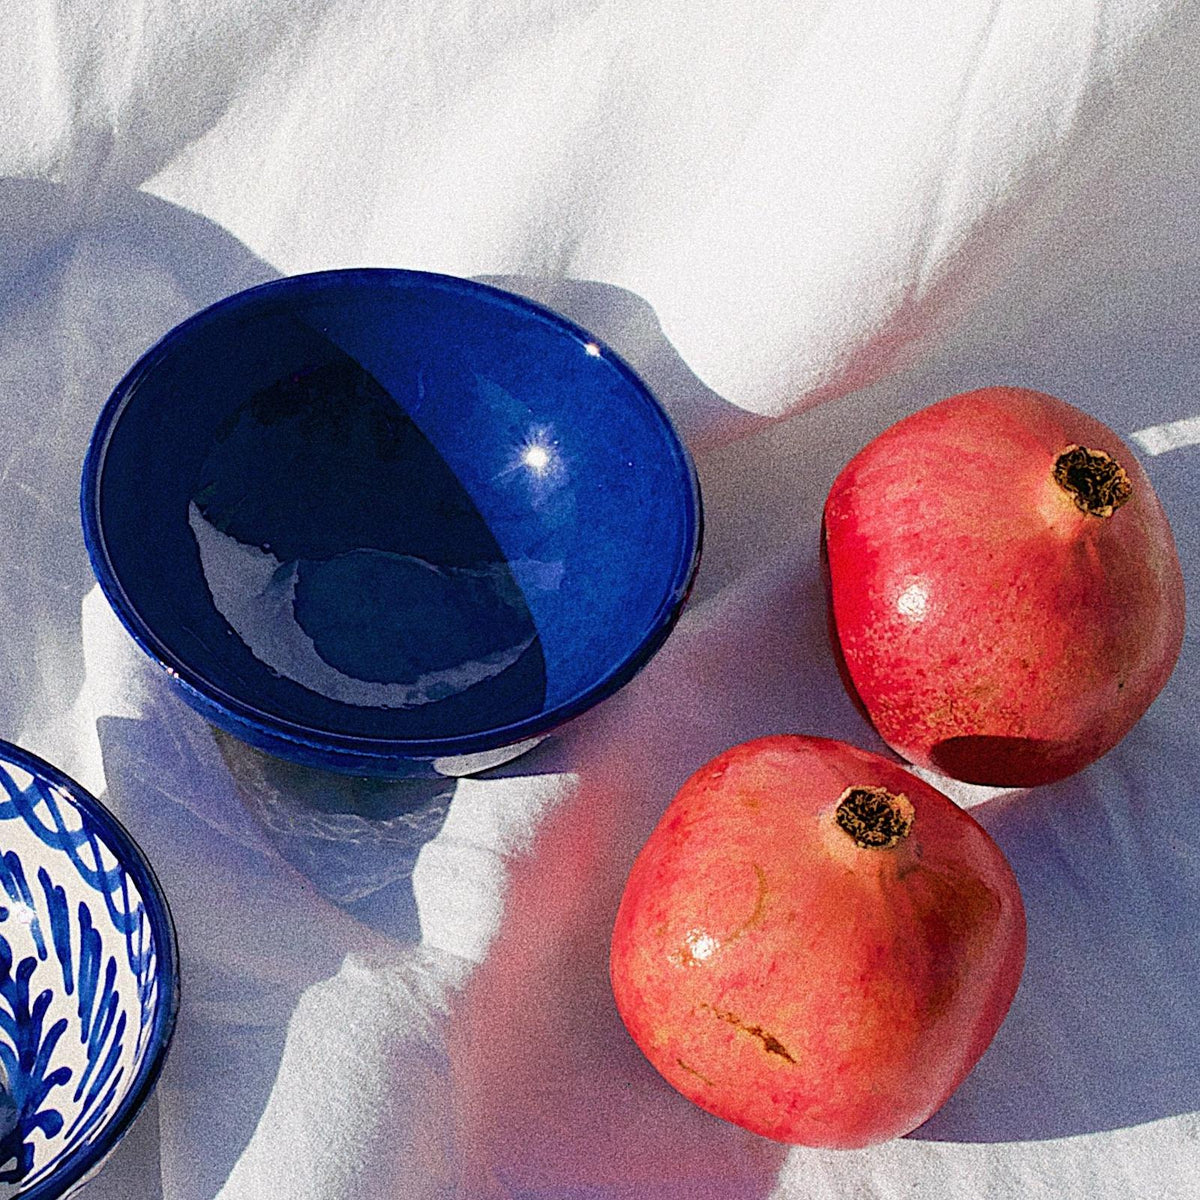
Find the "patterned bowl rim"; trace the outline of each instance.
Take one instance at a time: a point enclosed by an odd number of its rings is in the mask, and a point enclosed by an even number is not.
[[[141,894],[158,953],[160,1000],[151,1031],[148,1050],[128,1091],[94,1142],[75,1148],[51,1173],[28,1190],[15,1193],[22,1200],[56,1200],[98,1168],[120,1142],[154,1090],[174,1033],[180,1000],[177,933],[163,889],[137,842],[111,811],[72,778],[37,755],[0,738],[0,761],[14,764],[60,789],[103,830],[105,843],[129,873]]]
[[[283,276],[232,294],[204,308],[170,329],[135,362],[114,389],[98,418],[83,463],[80,499],[85,544],[94,574],[115,613],[137,645],[201,702],[213,706],[234,720],[308,749],[388,760],[473,754],[523,742],[559,727],[620,690],[655,656],[680,618],[700,567],[704,528],[703,504],[694,461],[665,408],[638,374],[620,356],[591,333],[551,309],[518,294],[460,276],[404,268],[352,267]],[[195,328],[223,312],[253,305],[272,296],[340,283],[404,282],[487,299],[548,325],[599,354],[646,405],[663,430],[668,454],[681,469],[681,548],[657,610],[638,641],[619,662],[573,696],[544,711],[516,721],[504,721],[472,733],[422,738],[364,736],[344,733],[288,719],[224,691],[173,653],[153,632],[123,588],[108,553],[100,511],[100,498],[108,445],[120,417],[147,373]]]

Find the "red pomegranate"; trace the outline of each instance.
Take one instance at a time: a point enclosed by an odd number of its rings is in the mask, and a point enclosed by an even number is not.
[[[1066,777],[1115,747],[1166,684],[1181,647],[1185,614],[1182,575],[1170,527],[1152,486],[1128,447],[1106,426],[1057,398],[1024,389],[994,387],[954,396],[905,418],[869,443],[839,474],[826,501],[822,539],[834,646],[848,688],[886,743],[909,761],[967,782],[1005,786],[1030,786]]]
[[[976,822],[945,796],[894,763],[837,741],[779,735],[748,742],[721,754],[686,781],[635,861],[617,915],[611,943],[610,974],[618,1011],[637,1045],[669,1083],[702,1108],[769,1138],[812,1146],[857,1148],[909,1132],[935,1112],[969,1072],[1000,1027],[1018,986],[1025,953],[1025,918],[1017,882],[1001,851]]]

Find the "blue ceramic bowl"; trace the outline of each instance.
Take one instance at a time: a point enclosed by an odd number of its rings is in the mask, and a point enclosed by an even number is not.
[[[582,330],[522,298],[460,278],[364,268],[281,279],[230,297],[173,329],[130,370],[102,411],[86,460],[81,491],[85,537],[97,577],[123,624],[212,722],[253,745],[308,765],[379,777],[467,773],[504,761],[621,687],[657,651],[678,616],[698,564],[702,516],[694,467],[662,408],[626,365]]]
[[[44,1200],[65,1196],[94,1173],[117,1144],[155,1085],[172,1034],[178,1002],[175,937],[167,904],[145,859],[126,831],[105,808],[62,773],[16,746],[0,741],[0,1068],[0,1196]]]

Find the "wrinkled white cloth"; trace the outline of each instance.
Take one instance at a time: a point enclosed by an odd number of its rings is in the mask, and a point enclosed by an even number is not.
[[[140,840],[166,887],[179,930],[183,972],[181,1023],[157,1093],[110,1164],[81,1194],[91,1200],[532,1200],[814,1200],[825,1197],[1176,1198],[1200,1193],[1200,827],[1195,820],[1200,661],[1193,618],[1176,676],[1120,748],[1073,780],[1024,794],[948,787],[993,832],[1019,873],[1029,917],[1029,966],[1008,1022],[959,1093],[916,1135],[866,1151],[830,1153],[774,1146],[699,1112],[661,1083],[620,1028],[604,975],[607,931],[630,860],[681,780],[716,751],[755,734],[798,730],[879,746],[843,694],[825,641],[815,538],[825,490],[851,453],[906,411],[989,381],[1041,387],[1085,407],[1137,444],[1176,530],[1193,609],[1200,556],[1194,315],[1200,295],[1200,13],[1180,0],[950,0],[736,5],[715,0],[434,2],[18,0],[0,20],[0,734],[60,764],[107,801]],[[111,386],[155,337],[205,303],[276,274],[348,265],[404,265],[483,278],[548,303],[593,331],[644,373],[696,452],[708,515],[705,560],[690,607],[660,656],[622,693],[509,767],[456,784],[368,784],[288,767],[211,731],[128,641],[91,581],[77,520],[78,471],[89,430]]]

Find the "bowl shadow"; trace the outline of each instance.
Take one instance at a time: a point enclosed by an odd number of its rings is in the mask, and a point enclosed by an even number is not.
[[[457,783],[451,778],[394,780],[367,779],[318,770],[274,757],[213,727],[213,735],[244,808],[283,858],[312,883],[322,895],[365,924],[400,942],[416,942],[420,937],[420,924],[412,886],[412,873],[422,846],[442,829]]]

